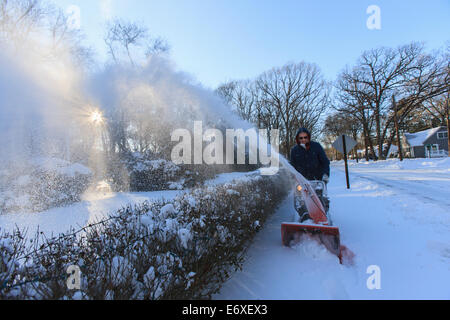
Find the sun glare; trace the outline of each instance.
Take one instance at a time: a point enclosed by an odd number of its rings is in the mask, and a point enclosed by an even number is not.
[[[95,124],[99,124],[103,123],[104,119],[103,120],[103,115],[100,111],[96,110],[92,112],[90,116],[90,121]]]

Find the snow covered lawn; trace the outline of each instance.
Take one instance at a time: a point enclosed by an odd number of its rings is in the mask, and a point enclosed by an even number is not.
[[[29,236],[34,234],[37,229],[43,232],[47,237],[68,231],[72,227],[79,229],[90,223],[97,221],[105,217],[130,204],[137,204],[146,201],[156,201],[160,199],[171,200],[185,190],[163,190],[165,191],[141,192],[132,192],[114,193],[112,192],[87,194],[83,196],[83,201],[64,207],[60,207],[41,212],[23,213],[12,213],[4,215],[0,215],[0,229],[6,231],[13,231],[17,225],[20,230],[27,229]],[[221,173],[214,179],[206,181],[205,184],[213,186],[219,184],[226,183],[243,177],[249,173],[243,172]]]
[[[313,241],[308,241],[294,248],[281,247],[280,222],[289,221],[294,213],[292,195],[288,197],[257,236],[249,249],[247,259],[242,272],[235,273],[215,298],[220,299],[450,299],[450,159],[415,159],[402,162],[395,160],[365,163],[350,163],[351,190],[346,189],[343,162],[333,163],[329,191],[331,202],[331,214],[335,225],[340,228],[341,242],[356,254],[354,266],[344,266],[321,245]],[[368,267],[377,265],[381,272],[381,289],[368,290],[367,281],[372,274],[367,273]]]
[[[47,237],[68,231],[72,227],[79,229],[90,223],[101,220],[103,218],[130,204],[141,203],[145,201],[154,201],[163,198],[170,200],[176,196],[181,191],[156,191],[154,192],[116,193],[103,193],[86,195],[82,201],[65,207],[60,207],[41,212],[27,213],[13,213],[5,215],[0,215],[0,229],[5,230],[12,231],[16,225],[20,229],[28,229],[28,235],[33,235],[38,227]]]

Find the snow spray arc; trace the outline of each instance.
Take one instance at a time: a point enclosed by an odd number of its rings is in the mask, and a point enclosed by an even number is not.
[[[209,165],[218,164],[224,164],[224,157],[226,164],[246,164],[246,156],[248,156],[248,164],[260,164],[264,166],[269,166],[271,170],[261,170],[261,175],[273,175],[278,172],[279,164],[279,133],[277,129],[270,130],[270,144],[268,144],[266,138],[269,132],[266,128],[257,130],[252,128],[246,130],[240,129],[225,129],[225,149],[223,131],[216,129],[208,129],[203,132],[203,125],[202,121],[194,121],[193,138],[190,131],[186,129],[177,129],[172,132],[171,137],[171,142],[178,142],[173,148],[171,154],[171,160],[176,164],[205,164]],[[203,142],[210,142],[204,149]],[[192,159],[192,144],[194,149]]]

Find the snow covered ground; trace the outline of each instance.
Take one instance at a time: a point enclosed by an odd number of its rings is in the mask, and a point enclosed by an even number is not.
[[[346,189],[343,161],[333,163],[329,192],[331,200],[331,214],[335,225],[340,226],[341,242],[356,254],[353,266],[340,265],[337,257],[329,253],[323,246],[312,240],[306,241],[292,249],[281,246],[280,228],[281,222],[290,221],[294,214],[292,193],[281,205],[279,209],[267,222],[248,251],[248,255],[242,272],[236,272],[214,298],[219,299],[450,299],[450,159],[422,159],[399,161],[393,160],[365,163],[349,162],[351,189]],[[11,230],[17,225],[20,229],[27,228],[31,234],[38,227],[48,235],[67,231],[71,226],[80,227],[116,211],[127,204],[163,198],[171,199],[183,190],[134,193],[103,193],[87,196],[83,201],[67,207],[53,209],[38,213],[9,214],[0,216],[0,229]],[[368,290],[367,281],[372,274],[367,273],[368,268],[374,265],[380,268],[380,289]],[[246,173],[231,173],[220,175],[206,184],[225,183],[237,178],[242,178]]]
[[[27,229],[29,235],[33,235],[37,229],[45,233],[47,237],[68,231],[72,227],[79,229],[90,223],[97,221],[115,212],[128,204],[135,204],[159,199],[164,198],[169,200],[175,197],[181,191],[174,191],[169,191],[114,193],[111,192],[85,195],[83,201],[64,207],[60,207],[41,212],[23,213],[12,213],[4,215],[0,215],[0,229],[11,231],[17,226],[20,230]]]
[[[349,171],[354,175],[358,177],[363,177],[368,180],[399,191],[421,199],[424,203],[433,203],[442,207],[450,212],[450,185],[449,181],[450,173],[450,157],[445,158],[425,159],[406,159],[402,162],[395,159],[391,159],[386,161],[372,162],[361,162],[358,164],[354,161],[349,162]],[[344,165],[342,161],[335,165],[344,171]]]
[[[291,194],[257,236],[249,250],[246,262],[242,272],[236,272],[214,299],[450,299],[450,159],[415,159],[402,162],[395,160],[365,163],[350,163],[351,190],[346,189],[343,161],[333,163],[329,191],[331,202],[331,214],[335,225],[340,226],[341,242],[356,254],[354,266],[344,266],[321,245],[311,240],[292,248],[281,247],[280,230],[281,222],[290,220],[294,212]],[[370,266],[378,266],[380,271],[380,289],[368,289],[367,280],[375,274],[367,272]]]
[[[13,213],[4,215],[0,215],[0,230],[13,231],[16,226],[21,230],[25,229],[28,230],[28,235],[34,235],[35,231],[39,228],[47,237],[68,231],[72,227],[79,229],[90,223],[97,221],[105,217],[130,204],[137,204],[146,201],[156,201],[160,199],[170,200],[176,197],[180,193],[185,192],[182,190],[163,190],[165,191],[143,192],[126,192],[122,193],[106,192],[91,193],[83,195],[83,201],[64,207],[54,208],[46,211],[40,212]],[[205,182],[206,185],[213,185],[225,183],[241,178],[247,174],[246,172],[221,173],[214,179]]]

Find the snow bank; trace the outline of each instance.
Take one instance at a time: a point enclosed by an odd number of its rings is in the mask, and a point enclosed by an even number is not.
[[[356,167],[363,166],[369,168],[389,169],[408,170],[413,170],[422,169],[433,168],[445,171],[450,171],[450,157],[446,157],[444,158],[433,158],[427,159],[423,158],[409,159],[404,159],[402,162],[398,159],[391,159],[376,161],[359,161],[357,164],[356,160],[349,160],[348,165],[352,167]],[[345,161],[342,160],[338,161],[333,161],[332,164],[335,165],[343,165]]]

